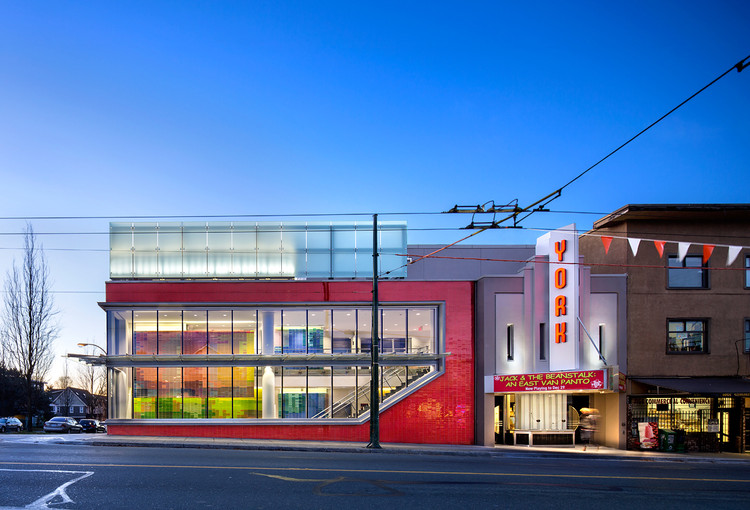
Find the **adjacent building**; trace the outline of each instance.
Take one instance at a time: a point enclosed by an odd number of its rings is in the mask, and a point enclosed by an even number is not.
[[[750,206],[746,204],[662,204],[626,205],[596,222],[593,229],[580,239],[581,250],[593,274],[627,274],[627,364],[628,409],[627,434],[629,448],[653,448],[660,430],[680,431],[688,449],[743,451],[750,449],[750,272],[750,258],[745,247],[750,246]]]

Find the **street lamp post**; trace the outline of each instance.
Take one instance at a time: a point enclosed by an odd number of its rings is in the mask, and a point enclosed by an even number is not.
[[[103,355],[107,356],[107,352],[103,348],[96,344],[90,343],[78,343],[77,345],[80,347],[84,347],[89,346],[97,348],[102,351]]]
[[[109,374],[105,363],[105,376],[106,390],[105,401],[106,405],[105,412],[105,419],[108,418],[108,413],[109,405],[108,401],[109,397]],[[101,350],[103,354],[98,355],[107,357],[107,351],[97,344],[81,342],[76,344],[80,347],[93,347]],[[91,411],[93,414],[93,407]],[[92,388],[92,394],[93,392],[93,386]]]

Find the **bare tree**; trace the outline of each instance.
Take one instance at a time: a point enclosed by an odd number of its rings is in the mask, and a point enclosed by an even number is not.
[[[57,389],[65,389],[71,386],[72,380],[69,374],[69,363],[68,358],[65,358],[62,374],[58,378],[53,384],[53,387]]]
[[[19,268],[14,261],[12,269],[6,275],[4,302],[2,313],[2,339],[9,366],[20,371],[25,380],[27,403],[26,415],[27,419],[27,430],[31,430],[31,422],[34,409],[33,402],[34,386],[43,382],[51,366],[54,356],[52,349],[53,342],[57,336],[58,328],[55,318],[56,312],[50,292],[51,283],[47,263],[42,248],[36,246],[36,239],[31,225],[27,224],[24,239],[24,256]]]

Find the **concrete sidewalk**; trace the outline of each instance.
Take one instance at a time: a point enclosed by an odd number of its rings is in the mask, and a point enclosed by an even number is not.
[[[726,453],[673,453],[650,451],[620,450],[606,447],[589,447],[585,452],[582,446],[571,447],[515,446],[496,446],[492,447],[478,446],[381,443],[381,449],[366,449],[366,443],[326,441],[298,441],[253,439],[135,436],[97,435],[73,440],[67,439],[64,444],[86,444],[98,446],[228,449],[275,451],[305,451],[374,454],[460,455],[465,456],[479,456],[503,458],[534,457],[559,458],[587,458],[651,461],[688,462],[750,462],[750,454]]]

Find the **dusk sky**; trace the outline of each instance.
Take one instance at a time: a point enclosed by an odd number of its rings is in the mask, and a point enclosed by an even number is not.
[[[24,222],[31,221],[48,258],[60,323],[57,353],[80,352],[76,342],[105,344],[104,283],[108,278],[108,222],[146,217],[163,218],[290,221],[296,215],[359,213],[363,216],[319,218],[369,221],[369,213],[408,222],[410,244],[447,244],[465,236],[469,216],[435,214],[459,204],[509,203],[528,205],[559,188],[750,54],[750,1],[511,2],[175,2],[0,1],[0,167],[4,192],[0,207],[0,274],[22,255]],[[472,238],[471,244],[531,244],[543,231],[574,223],[583,231],[597,218],[628,203],[747,203],[750,180],[750,70],[732,72],[564,190],[561,197],[523,223],[525,230],[490,230]],[[60,357],[49,380],[60,375]]]

